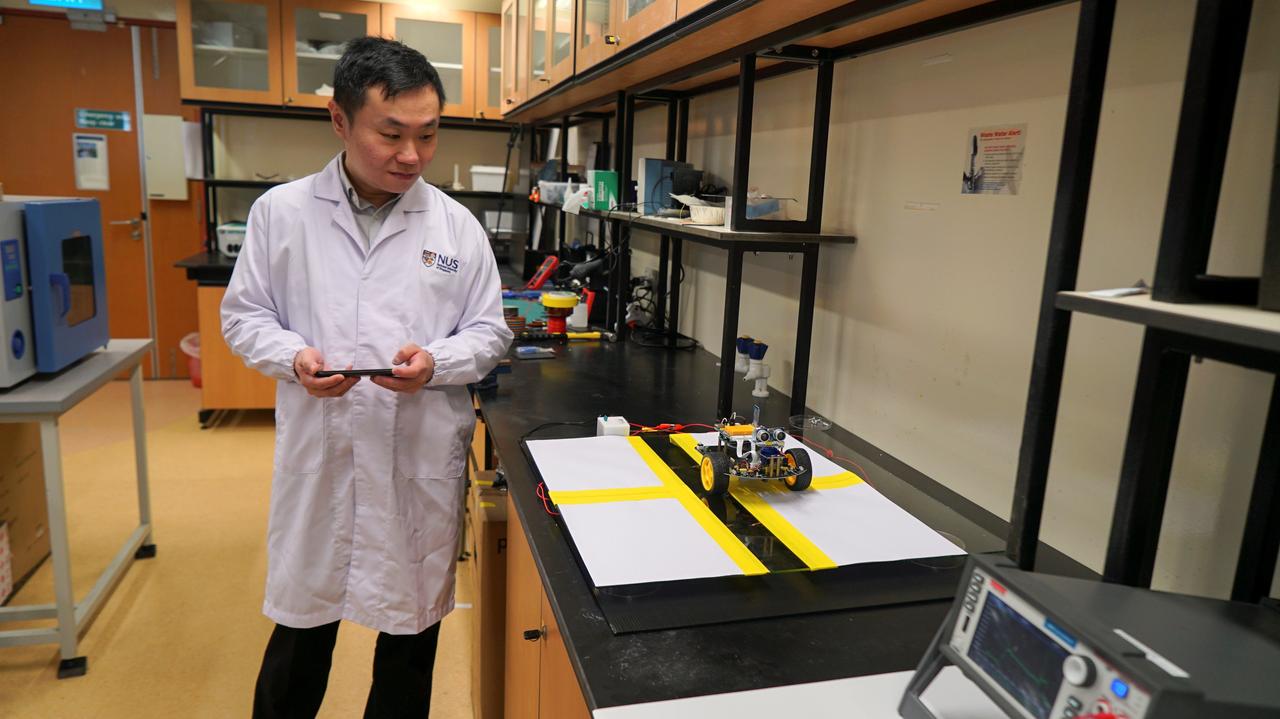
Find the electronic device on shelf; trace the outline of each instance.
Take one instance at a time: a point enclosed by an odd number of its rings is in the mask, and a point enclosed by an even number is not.
[[[974,555],[969,558],[955,603],[908,686],[899,709],[904,719],[935,719],[935,713],[919,698],[943,666],[954,663],[1012,719],[1258,719],[1280,717],[1280,612],[1268,607],[1167,593],[1121,585],[1023,571],[1003,556]]]

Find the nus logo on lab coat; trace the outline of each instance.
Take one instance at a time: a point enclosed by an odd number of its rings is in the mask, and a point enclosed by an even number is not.
[[[450,274],[456,273],[459,268],[459,262],[457,258],[450,257],[428,250],[424,250],[422,254],[422,261],[425,267],[430,268],[434,268],[445,273]]]

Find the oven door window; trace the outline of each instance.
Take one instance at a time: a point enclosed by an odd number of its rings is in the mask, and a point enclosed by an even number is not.
[[[62,253],[63,271],[68,282],[55,296],[62,305],[59,309],[59,314],[64,317],[66,326],[75,326],[96,316],[96,308],[92,240],[90,236],[80,235],[62,240]]]

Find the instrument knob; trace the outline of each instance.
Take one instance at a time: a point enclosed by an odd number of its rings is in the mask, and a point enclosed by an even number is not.
[[[1091,685],[1094,681],[1096,673],[1095,666],[1092,660],[1082,655],[1071,655],[1064,660],[1063,667],[1063,677],[1071,684],[1075,686],[1084,687]]]

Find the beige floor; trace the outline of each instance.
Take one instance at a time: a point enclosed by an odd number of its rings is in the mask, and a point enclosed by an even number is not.
[[[162,381],[145,383],[149,460],[158,557],[134,564],[82,638],[81,653],[90,659],[86,677],[57,681],[58,648],[54,645],[0,648],[0,718],[247,717],[250,712],[252,687],[271,624],[260,612],[265,574],[265,542],[273,435],[270,413],[232,413],[219,427],[201,431],[196,420],[200,394],[187,383]],[[64,417],[61,424],[73,574],[77,598],[82,598],[138,521],[127,383],[117,382],[108,385]],[[458,609],[444,621],[435,677],[432,718],[470,719],[471,592],[470,565],[459,564]],[[359,717],[367,694],[375,632],[347,622],[340,632],[322,718]],[[9,605],[53,602],[52,575],[47,561]],[[19,623],[6,623],[0,629],[21,628]]]

